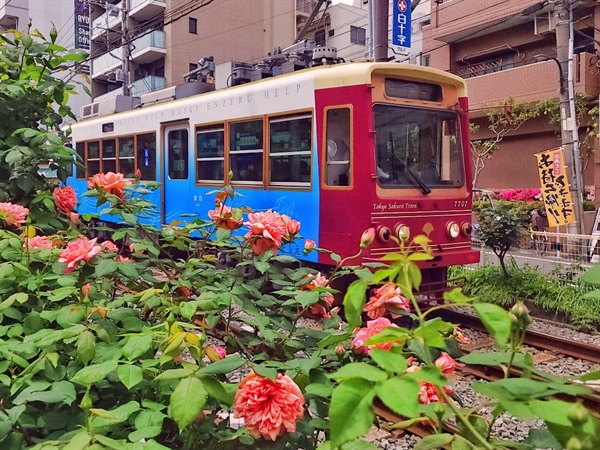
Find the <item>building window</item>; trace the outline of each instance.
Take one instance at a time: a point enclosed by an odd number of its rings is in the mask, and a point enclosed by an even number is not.
[[[314,36],[315,44],[319,46],[325,46],[326,44],[325,34],[325,30],[319,30],[317,31],[316,31]]]
[[[189,33],[197,34],[197,19],[195,18],[189,18]]]
[[[269,135],[270,143],[269,147],[270,181],[271,186],[309,186],[311,169],[311,115],[306,115],[271,119],[269,125]]]
[[[421,58],[420,65],[423,66],[429,66],[430,64],[430,55],[423,55],[422,53]]]
[[[224,147],[225,139],[223,126],[218,126],[198,130],[196,135],[197,147],[197,156],[196,160],[197,167],[196,176],[198,182],[218,182],[223,185],[224,175]]]
[[[329,30],[328,35],[330,37],[334,37],[335,33],[335,31],[336,30],[333,29]]]
[[[364,28],[351,26],[350,29],[350,39],[351,43],[352,43],[360,45],[366,45],[366,31]]]

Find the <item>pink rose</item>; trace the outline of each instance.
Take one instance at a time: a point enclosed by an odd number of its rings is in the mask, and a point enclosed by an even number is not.
[[[387,308],[390,307],[410,312],[411,308],[410,301],[405,297],[401,295],[401,289],[392,283],[388,283],[383,286],[374,290],[374,295],[370,297],[369,302],[365,305],[364,310],[369,318],[375,319],[384,316],[388,310]],[[400,315],[392,313],[391,316],[396,319]]]
[[[66,248],[61,253],[58,262],[65,264],[68,264],[64,274],[69,274],[72,272],[79,261],[88,261],[96,255],[101,252],[102,248],[100,245],[96,245],[97,238],[90,240],[84,237],[82,237],[68,244]]]
[[[242,381],[234,399],[234,417],[244,419],[244,424],[252,436],[257,437],[261,436],[265,439],[274,441],[285,432],[296,432],[296,421],[304,416],[304,396],[296,384],[288,375],[278,374],[275,381],[260,376],[251,371]]]
[[[282,239],[286,232],[286,228],[280,214],[267,210],[269,211],[248,214],[248,220],[243,224],[249,227],[249,231],[245,236],[252,248],[254,254],[261,254],[270,248],[274,249],[276,253],[281,246]]]
[[[27,217],[29,213],[29,209],[20,205],[7,202],[0,202],[0,218],[9,226],[13,225],[16,226],[21,226],[25,222]]]
[[[53,192],[53,197],[55,202],[56,208],[60,211],[64,212],[65,214],[69,214],[74,208],[77,203],[77,198],[73,187],[69,186],[63,187],[56,187]]]
[[[370,246],[373,242],[375,238],[376,232],[374,228],[369,228],[362,233],[360,240],[360,249],[364,249]]]
[[[360,328],[355,331],[355,336],[352,342],[352,346],[357,352],[361,352],[369,355],[372,348],[377,348],[385,350],[389,350],[393,344],[400,343],[401,341],[386,342],[374,345],[367,345],[366,342],[372,337],[382,332],[388,327],[398,327],[388,319],[382,317],[371,321],[367,321],[366,327]]]

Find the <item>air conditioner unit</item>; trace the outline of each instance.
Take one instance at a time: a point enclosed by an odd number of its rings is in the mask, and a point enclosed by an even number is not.
[[[81,108],[81,118],[84,119],[97,116],[102,116],[133,109],[140,105],[140,97],[132,97],[120,95],[115,96],[101,101],[86,105]]]
[[[549,11],[534,15],[534,35],[541,35],[550,33],[554,31],[556,27],[556,18],[553,11]]]

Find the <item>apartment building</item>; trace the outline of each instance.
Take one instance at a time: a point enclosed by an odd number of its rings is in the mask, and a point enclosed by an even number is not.
[[[212,56],[216,64],[232,61],[255,61],[271,52],[276,46],[284,47],[292,44],[295,38],[297,9],[295,0],[260,0],[240,2],[236,0],[193,1],[187,0],[109,0],[92,5],[91,11],[92,26],[91,39],[92,64],[91,68],[92,94],[95,101],[125,93],[135,96],[183,83],[185,74],[197,67],[198,61],[204,57]]]
[[[87,14],[84,10],[88,7],[82,0],[46,0],[42,1],[36,0],[0,0],[0,30],[16,29],[25,33],[30,22],[33,30],[37,29],[48,39],[51,28],[55,27],[58,32],[57,43],[67,49],[80,48],[85,49],[89,48],[89,37],[86,33],[89,27],[85,18]],[[90,97],[82,87],[88,84],[84,76],[77,76],[73,81],[77,83],[75,89],[78,94],[70,97],[69,104],[75,114],[79,113],[81,106],[90,102]],[[61,77],[60,72],[56,77]]]
[[[480,125],[480,131],[472,139],[493,137],[484,113],[491,108],[502,108],[511,98],[518,103],[532,104],[547,99],[558,99],[561,75],[557,59],[554,2],[534,0],[443,0],[430,3],[430,25],[423,28],[423,51],[431,66],[452,72],[467,80],[471,115],[474,122]],[[493,188],[537,188],[539,184],[535,153],[561,146],[561,138],[555,126],[551,126],[546,115],[526,122],[518,130],[508,133],[500,142],[500,150],[487,160],[478,180],[478,187]],[[600,87],[600,64],[598,55],[600,38],[600,6],[593,0],[573,2],[574,45],[573,76],[575,93],[587,96],[591,105],[597,104]],[[600,151],[596,139],[588,139],[592,152],[583,158],[584,185],[594,185],[600,193]],[[579,131],[581,142],[585,137],[583,126]],[[582,156],[587,153],[582,146]]]

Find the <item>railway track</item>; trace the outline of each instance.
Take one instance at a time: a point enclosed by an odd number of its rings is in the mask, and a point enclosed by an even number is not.
[[[600,364],[600,347],[590,344],[582,342],[578,342],[553,335],[530,330],[528,330],[525,337],[525,344],[535,348],[557,353],[595,363]],[[485,327],[476,316],[462,313],[452,310],[446,309],[438,312],[436,315],[447,321],[466,328],[476,329],[482,331],[486,331]]]

